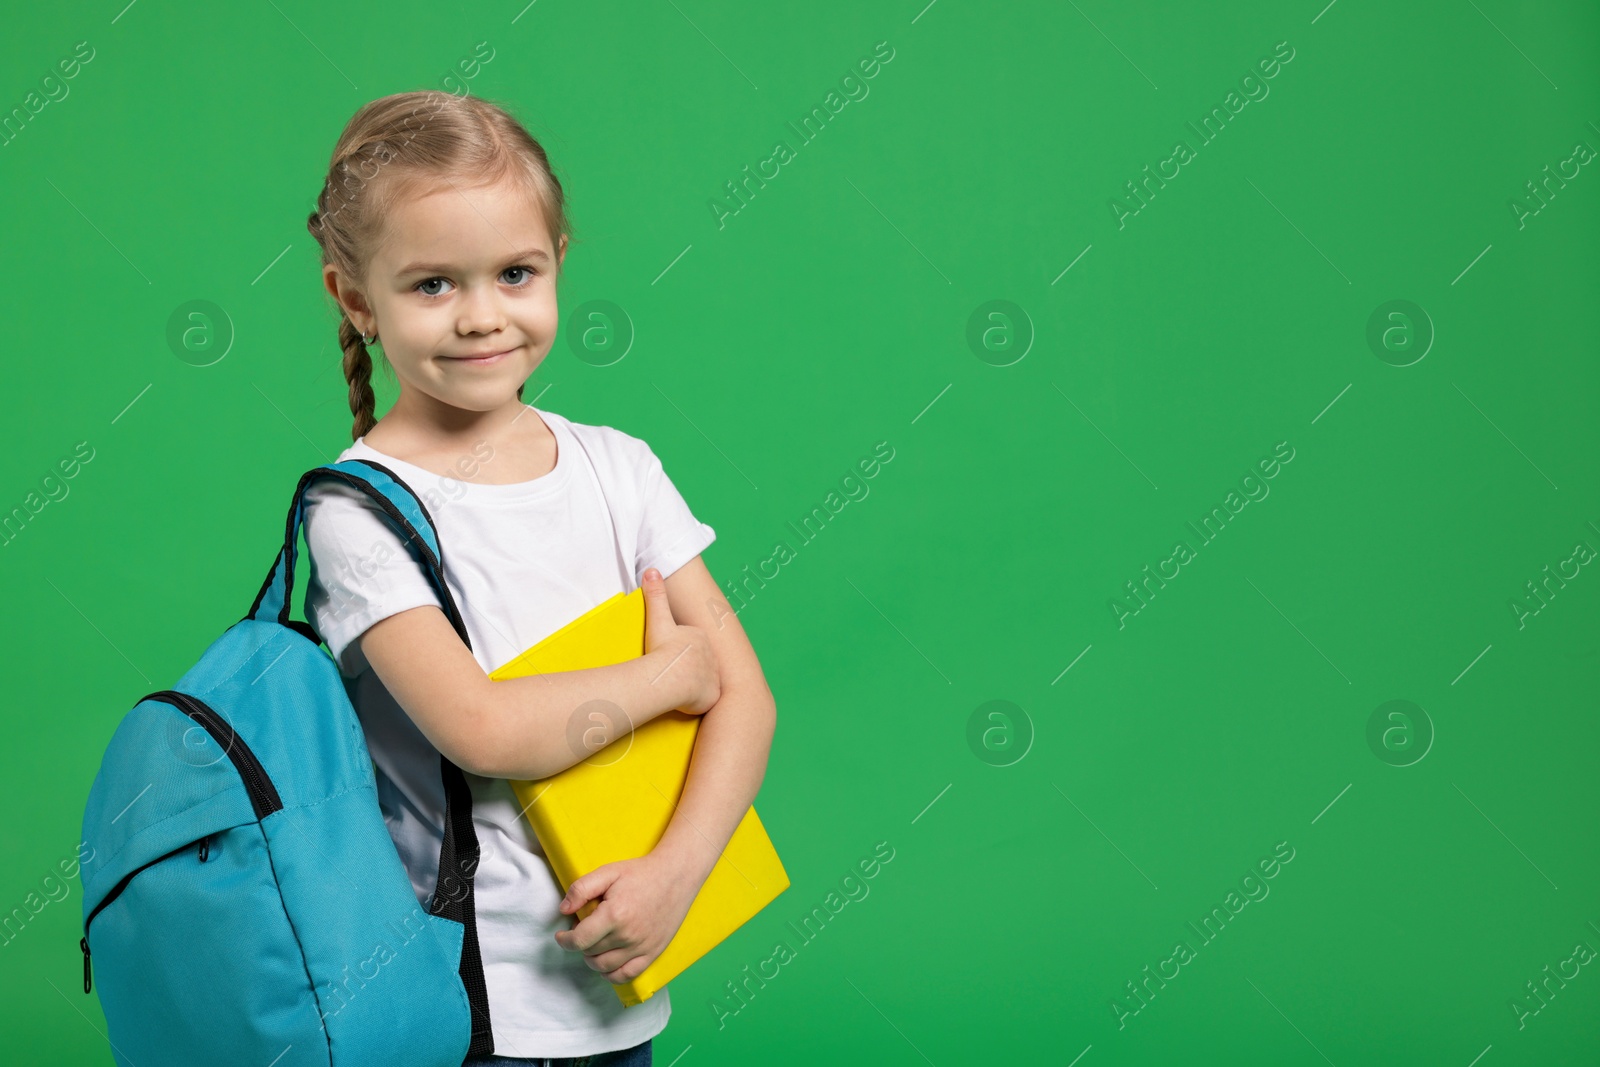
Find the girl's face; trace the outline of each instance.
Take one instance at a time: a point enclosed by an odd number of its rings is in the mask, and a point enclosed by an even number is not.
[[[552,346],[558,323],[555,277],[566,248],[554,249],[541,214],[527,195],[511,183],[470,187],[456,181],[438,191],[404,200],[393,209],[369,266],[363,292],[355,294],[331,266],[325,272],[327,284],[365,335],[378,334],[384,354],[402,383],[397,409],[403,405],[418,414],[440,406],[484,413],[517,403],[516,391],[533,373]]]

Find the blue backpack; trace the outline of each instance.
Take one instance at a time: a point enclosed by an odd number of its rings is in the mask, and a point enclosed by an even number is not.
[[[288,618],[305,490],[330,477],[362,490],[376,502],[428,571],[452,624],[470,649],[466,628],[446,586],[436,530],[420,499],[391,471],[377,463],[353,460],[314,468],[301,477],[289,512],[284,545],[247,616],[227,629],[173,687],[143,696],[114,730],[87,799],[82,837],[94,851],[82,865],[84,992],[91,990],[91,956],[115,1061],[132,1066],[250,1064],[259,1067],[453,1066],[494,1050],[474,913],[473,880],[479,857],[468,786],[459,767],[440,754],[447,808],[437,885],[424,912],[380,813],[370,755],[345,681],[311,625]]]

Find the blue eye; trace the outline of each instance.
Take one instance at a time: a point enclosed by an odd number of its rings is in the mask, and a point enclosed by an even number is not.
[[[507,268],[502,272],[502,278],[515,288],[528,287],[539,272],[530,267],[521,265]],[[412,289],[424,297],[435,299],[444,296],[444,290],[432,291],[426,288],[435,284],[446,285],[453,284],[441,277],[431,277],[418,282]],[[521,280],[506,279],[506,275],[520,274],[524,276]]]

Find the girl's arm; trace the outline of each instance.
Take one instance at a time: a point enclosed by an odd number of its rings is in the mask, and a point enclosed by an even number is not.
[[[755,652],[742,626],[699,555],[665,579],[673,620],[702,629],[710,640],[720,675],[721,695],[701,721],[687,780],[678,807],[656,850],[677,859],[697,888],[709,874],[759,790],[764,777],[776,724],[775,702]]]
[[[588,966],[616,984],[636,977],[665,950],[756,794],[763,780],[776,721],[775,703],[750,642],[705,565],[697,555],[665,581],[672,619],[707,634],[720,672],[720,694],[701,720],[685,787],[664,836],[646,856],[604,865],[574,880],[559,907],[563,914],[574,915],[588,900],[604,897],[596,910],[570,930],[558,930],[553,937],[566,950],[583,952]]]
[[[591,752],[569,747],[569,718],[589,701],[604,700],[621,708],[634,729],[668,710],[692,704],[718,670],[704,639],[686,631],[639,657],[611,666],[491,681],[437,606],[427,605],[405,610],[375,623],[357,639],[374,672],[432,745],[465,771],[485,777],[532,780],[550,776],[585,759]]]

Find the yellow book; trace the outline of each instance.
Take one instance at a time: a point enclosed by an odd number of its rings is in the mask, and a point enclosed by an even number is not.
[[[686,783],[700,718],[673,709],[624,734],[568,769],[543,779],[511,783],[564,891],[580,876],[607,863],[644,856],[662,839]],[[791,883],[753,806],[745,814],[667,947],[639,976],[613,987],[624,1006],[642,1003],[777,897]],[[613,665],[643,655],[645,610],[642,588],[616,594],[488,675],[495,680]],[[597,714],[590,722],[575,722],[571,743],[584,747],[586,728],[611,737],[607,716]],[[575,913],[585,919],[599,903],[591,900]]]

